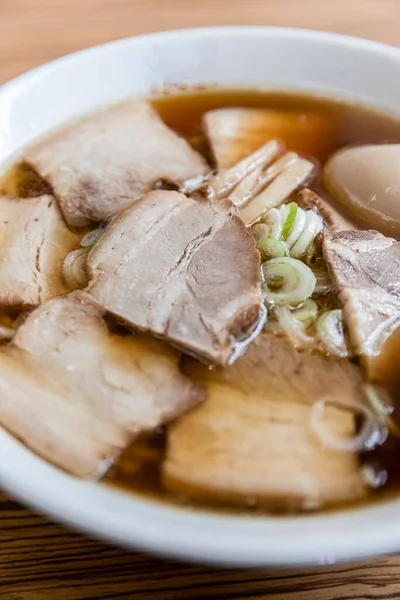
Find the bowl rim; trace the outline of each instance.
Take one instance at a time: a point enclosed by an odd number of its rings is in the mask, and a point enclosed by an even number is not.
[[[237,566],[284,566],[324,564],[396,551],[400,548],[400,519],[399,515],[400,499],[388,499],[375,505],[361,506],[340,512],[315,514],[296,517],[275,517],[221,514],[172,506],[89,482],[83,482],[69,476],[32,454],[4,430],[0,430],[0,443],[5,450],[0,457],[0,483],[2,487],[22,501],[62,521],[89,533],[129,547],[138,547],[188,560]],[[239,35],[266,36],[296,40],[305,39],[340,44],[349,50],[356,49],[394,60],[400,65],[400,49],[374,41],[365,40],[352,36],[298,28],[255,26],[222,26],[171,30],[119,39],[75,52],[49,62],[18,76],[0,87],[0,98],[21,84],[29,85],[32,78],[89,55],[100,55],[122,47],[138,46],[154,41],[161,43],[177,37],[186,40],[207,36],[222,36],[234,38]],[[37,475],[27,482],[26,476],[33,469]],[[60,495],[58,485],[65,490]],[[10,469],[10,453],[13,465]]]
[[[222,26],[212,26],[181,28],[129,36],[116,39],[77,50],[46,62],[20,74],[1,84],[0,93],[15,85],[28,76],[40,73],[66,62],[85,56],[132,44],[136,45],[153,41],[167,41],[177,36],[183,39],[203,36],[207,34],[220,35],[227,37],[234,37],[241,34],[249,33],[263,36],[267,34],[271,37],[283,37],[295,39],[307,38],[317,41],[328,41],[335,42],[350,49],[356,48],[381,54],[388,57],[393,57],[396,53],[400,58],[400,48],[374,40],[367,39],[351,35],[320,30],[295,27],[252,25],[224,25]]]

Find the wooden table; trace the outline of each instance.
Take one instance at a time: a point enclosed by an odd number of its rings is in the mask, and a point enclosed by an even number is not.
[[[307,600],[400,599],[400,558],[395,557],[366,562],[353,566],[326,567],[312,570],[282,571],[212,569],[179,564],[117,549],[72,532],[25,508],[3,495],[0,500],[0,600],[92,600],[130,598],[152,600],[210,599],[217,600],[272,598],[279,600]],[[210,25],[247,24],[287,25],[344,32],[394,44],[399,44],[400,0],[0,0],[0,83],[34,66],[69,52],[112,39],[153,30]]]

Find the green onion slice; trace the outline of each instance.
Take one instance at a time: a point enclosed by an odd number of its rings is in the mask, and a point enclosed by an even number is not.
[[[315,286],[316,280],[310,268],[299,260],[288,257],[283,257],[279,258],[275,258],[263,264],[262,268],[264,277],[264,286],[263,284],[264,297],[267,303],[280,305],[285,304],[296,306],[312,295]]]
[[[62,273],[65,282],[70,289],[82,289],[88,284],[87,263],[88,248],[82,248],[71,251],[66,257],[62,266]]]
[[[272,237],[276,239],[281,239],[282,227],[284,220],[281,213],[279,209],[275,208],[271,208],[268,212],[264,218],[264,224],[269,227],[269,237]]]
[[[257,247],[260,253],[262,261],[267,261],[276,258],[282,257],[286,255],[287,251],[284,243],[274,238],[268,237],[262,239],[257,242]]]
[[[324,312],[318,320],[316,326],[317,334],[320,340],[326,349],[331,355],[339,357],[348,357],[348,351],[345,340],[343,326],[343,317],[341,308]]]
[[[291,232],[293,226],[296,219],[297,212],[299,207],[296,202],[291,202],[286,205],[288,210],[287,215],[285,221],[283,225],[282,232],[281,234],[283,239],[286,240]]]
[[[300,307],[296,308],[292,313],[293,317],[298,321],[302,323],[307,327],[317,318],[318,312],[318,306],[314,300],[307,298]]]
[[[257,223],[251,227],[251,231],[254,237],[257,242],[262,239],[264,238],[268,238],[270,235],[270,228],[267,224],[263,223]]]

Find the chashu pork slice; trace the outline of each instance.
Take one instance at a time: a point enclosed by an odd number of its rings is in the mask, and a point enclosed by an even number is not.
[[[30,449],[57,466],[77,476],[100,476],[130,441],[127,431],[111,421],[100,417],[94,412],[83,395],[75,388],[71,386],[66,371],[50,369],[48,365],[17,348],[9,346],[1,349],[0,356],[0,425],[26,444]]]
[[[384,385],[393,392],[393,397],[397,398],[400,387],[400,375],[398,367],[398,361],[400,350],[400,242],[384,236],[378,231],[325,231],[323,246],[324,257],[334,285],[343,306],[343,314],[354,350],[361,357],[368,376],[371,380]]]
[[[302,153],[325,156],[329,150],[329,142],[332,129],[332,117],[317,111],[305,111],[300,115],[299,111],[257,108],[222,108],[209,111],[203,116],[203,126],[211,147],[217,167],[221,169],[227,169],[270,140],[279,139],[291,150]]]
[[[299,191],[295,199],[298,204],[304,209],[311,209],[322,217],[327,226],[340,230],[358,229],[357,225],[352,221],[351,216],[342,206],[337,204],[333,198],[328,200],[310,189],[306,188]]]
[[[244,506],[249,503],[277,510],[291,510],[310,509],[360,498],[366,493],[357,455],[343,449],[356,432],[355,413],[350,408],[364,403],[363,384],[360,369],[346,360],[331,361],[321,355],[307,351],[297,351],[287,339],[263,333],[232,367],[211,371],[191,360],[185,371],[208,382],[208,401],[169,425],[166,457],[163,467],[163,482],[168,490],[196,500],[239,504]],[[322,407],[322,421],[316,420]],[[342,446],[341,450],[331,449],[336,446]]]
[[[65,293],[68,289],[62,279],[62,263],[68,253],[79,245],[79,238],[67,228],[56,202],[52,196],[45,195],[36,198],[18,199],[0,198],[0,306],[9,307],[35,306],[54,296]]]
[[[105,220],[124,209],[153,187],[158,181],[163,180],[179,183],[186,179],[205,173],[208,169],[206,162],[188,143],[165,125],[151,105],[141,100],[122,104],[91,115],[72,125],[28,150],[22,158],[24,162],[33,166],[42,177],[50,183],[68,224],[73,227],[87,226],[91,221]]]
[[[91,251],[88,258],[89,284],[88,291],[102,307],[138,329],[150,332],[209,362],[225,364],[232,355],[238,341],[259,319],[261,312],[260,258],[253,238],[241,220],[235,214],[231,203],[226,200],[211,202],[194,200],[174,191],[156,191],[148,194],[113,221]]]
[[[32,312],[18,330],[13,343],[46,367],[49,373],[60,371],[68,378],[69,386],[85,399],[85,403],[96,417],[114,425],[131,436],[143,431],[150,431],[189,409],[205,397],[205,391],[202,385],[193,382],[179,371],[179,354],[164,343],[147,337],[121,336],[110,332],[99,310],[84,292],[74,292],[49,301]]]

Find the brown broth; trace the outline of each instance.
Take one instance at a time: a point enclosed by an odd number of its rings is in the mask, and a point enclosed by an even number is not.
[[[323,163],[331,153],[346,145],[373,142],[400,142],[400,120],[374,111],[361,105],[341,102],[333,99],[308,96],[303,94],[268,92],[240,89],[187,92],[177,95],[169,95],[151,100],[165,122],[188,140],[195,147],[209,157],[207,143],[201,129],[201,120],[204,113],[212,109],[226,107],[250,107],[297,111],[301,114],[315,111],[321,114],[328,125],[330,132],[329,139],[324,139],[323,151],[318,139],[317,147],[311,149],[311,156]],[[153,499],[187,505],[187,499],[169,494],[163,489],[161,479],[161,468],[165,450],[165,431],[142,438],[125,451],[106,478],[105,482]],[[369,496],[368,501],[385,497],[398,491],[400,487],[400,469],[397,457],[400,451],[400,440],[391,437],[382,447],[363,456],[361,461],[386,474],[387,483]],[[245,508],[234,508],[226,506],[203,506],[202,508],[243,512]],[[257,511],[257,507],[249,507],[249,510]],[[291,146],[291,150],[302,150]]]
[[[400,120],[374,111],[362,105],[347,103],[323,97],[315,97],[302,94],[271,92],[241,89],[222,89],[220,90],[199,91],[156,98],[152,102],[165,123],[189,140],[202,139],[201,119],[204,113],[217,108],[236,107],[264,108],[297,111],[300,115],[306,112],[318,112],[325,118],[331,132],[330,139],[325,140],[324,150],[321,154],[316,147],[312,153],[314,157],[323,162],[333,152],[345,145],[373,142],[400,142]],[[295,146],[290,150],[299,150]]]

